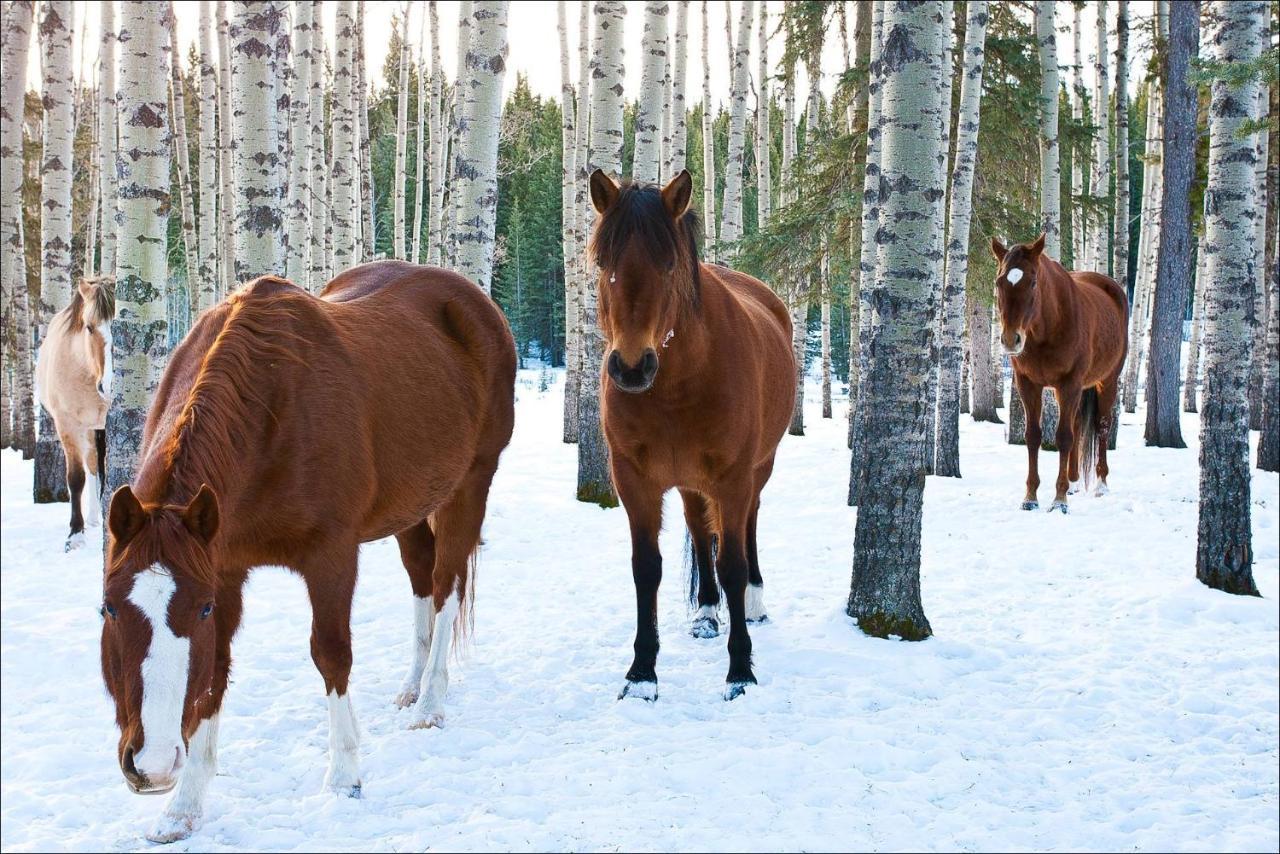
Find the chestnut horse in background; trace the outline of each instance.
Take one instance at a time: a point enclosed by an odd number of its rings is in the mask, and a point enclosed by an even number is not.
[[[1053,387],[1061,410],[1056,437],[1060,458],[1054,501],[1050,509],[1066,513],[1068,489],[1096,467],[1097,495],[1107,492],[1107,448],[1119,378],[1127,352],[1128,301],[1124,289],[1115,280],[1096,272],[1069,272],[1055,260],[1042,254],[1046,236],[1042,233],[1034,242],[1007,248],[994,237],[990,246],[998,265],[996,293],[1003,349],[1011,358],[1017,390],[1025,409],[1028,473],[1022,510],[1037,510],[1038,458],[1042,436],[1041,419],[1043,387]]]
[[[70,532],[64,549],[70,551],[85,544],[84,525],[98,526],[103,481],[101,475],[105,462],[105,420],[111,400],[111,323],[115,314],[115,280],[110,277],[81,278],[69,304],[52,318],[38,356],[35,377],[39,401],[52,417],[65,455],[67,483],[71,508]]]
[[[231,663],[231,642],[241,619],[243,586],[252,567],[282,565],[302,576],[312,607],[311,653],[327,692],[330,728],[329,789],[359,796],[358,732],[347,687],[352,662],[350,617],[360,544],[395,534],[415,599],[415,635],[410,669],[396,703],[413,706],[411,728],[441,725],[454,620],[465,628],[472,560],[478,546],[491,478],[512,433],[516,356],[512,337],[501,311],[483,291],[455,273],[386,260],[354,268],[332,280],[319,299],[287,281],[268,276],[250,283],[203,315],[173,354],[148,415],[135,482],[119,488],[111,499],[101,649],[104,681],[116,705],[119,767],[134,792],[158,792],[179,785],[151,839],[168,842],[189,835],[199,820],[206,786],[215,773],[218,721]]]
[[[599,269],[599,325],[607,342],[600,396],[603,430],[610,452],[613,481],[629,517],[638,621],[633,660],[621,695],[656,700],[657,596],[663,566],[658,544],[664,492],[680,489],[698,583],[695,637],[714,637],[719,632],[717,575],[728,605],[730,663],[724,697],[730,701],[755,682],[747,623],[765,618],[756,540],[760,493],[771,474],[777,447],[790,422],[795,382],[791,321],[785,305],[766,285],[747,275],[699,262],[697,217],[689,209],[693,180],[685,170],[665,187],[629,183],[620,186],[598,169],[590,178],[591,201],[599,215],[589,249]]]

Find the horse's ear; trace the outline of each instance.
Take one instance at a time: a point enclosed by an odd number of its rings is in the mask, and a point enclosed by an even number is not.
[[[992,237],[990,246],[992,255],[998,263],[1003,262],[1008,250],[1002,242],[997,237]]]
[[[667,211],[674,219],[679,220],[689,208],[692,196],[692,177],[686,168],[668,183],[661,191],[662,198]]]
[[[134,538],[145,522],[146,514],[141,504],[127,483],[118,488],[111,498],[108,521],[108,526],[117,547],[122,547]]]
[[[81,297],[87,302],[92,299],[94,288],[94,284],[88,277],[81,277],[77,283],[77,289]]]
[[[602,170],[598,169],[590,175],[590,194],[593,205],[598,213],[603,214],[617,199],[620,193],[620,186]]]
[[[217,496],[207,484],[203,484],[184,510],[182,516],[184,524],[191,533],[207,545],[217,532],[219,525],[219,510]]]
[[[1028,249],[1032,257],[1038,257],[1043,251],[1046,240],[1046,233],[1042,231],[1038,238],[1033,243],[1029,245]]]

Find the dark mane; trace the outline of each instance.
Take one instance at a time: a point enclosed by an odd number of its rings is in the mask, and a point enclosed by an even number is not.
[[[599,268],[616,269],[628,247],[636,240],[639,250],[660,270],[674,272],[673,281],[692,305],[696,306],[699,298],[700,280],[699,247],[702,235],[700,218],[691,208],[677,221],[673,221],[662,199],[660,188],[655,185],[625,181],[621,187],[617,201],[599,218],[587,251]]]
[[[84,279],[92,288],[93,301],[91,313],[95,324],[112,321],[115,314],[115,278],[108,276],[97,276]],[[86,327],[83,318],[84,300],[79,287],[73,290],[70,304],[58,314],[58,319],[69,331],[77,332]]]
[[[178,500],[188,500],[203,482],[217,487],[210,475],[237,471],[239,449],[261,428],[262,419],[251,417],[254,409],[261,408],[270,419],[275,419],[269,401],[275,365],[280,359],[303,365],[304,360],[291,345],[308,343],[294,331],[310,297],[286,281],[266,276],[245,286],[226,300],[226,320],[206,353],[181,410],[161,449],[164,473],[161,481],[168,484],[167,493]]]
[[[165,566],[172,572],[192,577],[203,586],[216,587],[218,580],[217,572],[204,547],[186,528],[182,520],[183,505],[162,505],[149,510],[147,525],[122,548],[117,551],[110,566],[106,567],[106,580],[126,568]]]

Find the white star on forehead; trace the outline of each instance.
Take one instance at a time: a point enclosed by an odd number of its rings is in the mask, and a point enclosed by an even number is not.
[[[1006,277],[1010,284],[1017,284],[1023,276],[1023,271],[1018,268],[1013,268],[1007,272]]]

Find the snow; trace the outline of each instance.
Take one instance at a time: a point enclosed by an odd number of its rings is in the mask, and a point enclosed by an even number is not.
[[[1026,450],[1004,444],[1002,427],[962,421],[962,480],[928,479],[925,504],[922,589],[935,637],[920,644],[865,638],[843,613],[851,566],[854,512],[845,506],[847,459],[842,405],[834,422],[818,418],[816,388],[810,389],[806,438],[785,438],[760,517],[760,549],[771,623],[752,627],[758,684],[730,704],[720,700],[728,663],[723,641],[690,638],[678,497],[670,496],[662,543],[668,578],[660,593],[659,700],[616,700],[632,651],[634,604],[625,513],[574,502],[575,448],[560,443],[562,375],[542,392],[536,370],[520,374],[516,434],[493,483],[477,586],[475,637],[452,670],[444,729],[408,730],[413,711],[392,705],[414,649],[414,601],[393,540],[364,547],[354,611],[351,694],[359,727],[362,800],[323,792],[329,736],[324,687],[308,656],[309,612],[301,581],[281,569],[261,569],[251,579],[220,731],[220,753],[201,828],[171,850],[1002,849],[1278,850],[1280,487],[1275,474],[1254,472],[1252,510],[1259,600],[1210,591],[1195,580],[1198,422],[1185,415],[1186,451],[1141,447],[1142,411],[1124,417],[1108,497],[1075,496],[1068,516],[1019,512]],[[64,556],[67,505],[32,506],[31,465],[7,450],[1,458],[3,591],[0,607],[0,847],[7,851],[140,849],[165,801],[130,795],[116,764],[114,716],[98,672],[100,556],[93,546]]]

